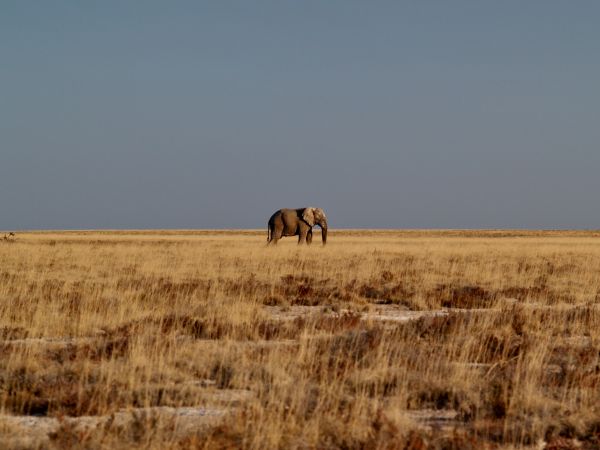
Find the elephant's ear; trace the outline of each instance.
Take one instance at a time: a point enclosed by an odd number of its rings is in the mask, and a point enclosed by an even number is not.
[[[327,220],[327,218],[323,209],[321,208],[314,208],[313,214],[314,214],[316,222],[319,223],[324,220]]]
[[[311,227],[315,225],[314,208],[310,207],[306,207],[304,211],[302,216],[303,220],[307,222]]]

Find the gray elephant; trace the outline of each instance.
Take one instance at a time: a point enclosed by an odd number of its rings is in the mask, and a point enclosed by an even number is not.
[[[298,244],[307,243],[305,244],[310,245],[312,241],[312,227],[319,224],[322,234],[322,242],[325,246],[327,238],[327,218],[322,208],[307,207],[296,209],[281,209],[275,212],[270,218],[268,222],[268,234],[267,243],[273,243],[275,246],[281,237],[298,235]]]

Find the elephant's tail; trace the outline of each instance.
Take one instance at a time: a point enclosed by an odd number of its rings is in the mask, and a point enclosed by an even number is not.
[[[271,239],[270,228],[269,223],[267,226],[267,244],[269,243]]]

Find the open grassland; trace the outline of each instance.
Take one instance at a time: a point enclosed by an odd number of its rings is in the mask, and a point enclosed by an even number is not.
[[[265,246],[266,231],[49,232],[17,234],[15,241],[0,241],[0,448],[31,448],[352,448],[600,448],[600,234],[589,232],[435,231],[331,231],[328,246],[297,247],[293,238],[283,239],[276,248]]]

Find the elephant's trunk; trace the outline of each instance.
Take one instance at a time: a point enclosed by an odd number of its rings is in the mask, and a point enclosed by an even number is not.
[[[320,224],[322,233],[322,244],[325,245],[327,240],[327,222],[325,221]]]

